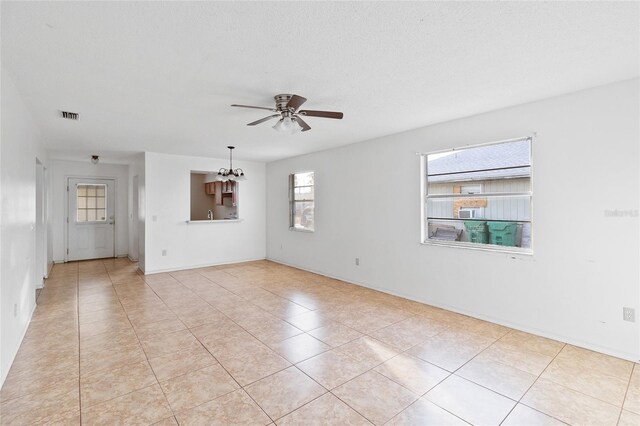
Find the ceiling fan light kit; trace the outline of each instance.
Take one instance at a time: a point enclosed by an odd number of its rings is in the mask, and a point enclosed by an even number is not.
[[[247,124],[249,126],[253,126],[270,120],[275,118],[279,118],[278,122],[272,128],[285,133],[293,134],[310,130],[311,128],[300,116],[339,119],[343,118],[343,112],[307,110],[299,110],[300,106],[305,103],[307,99],[298,95],[292,94],[279,94],[274,97],[275,103],[275,108],[253,106],[233,104],[232,107],[237,107],[268,110],[277,113],[272,115]]]

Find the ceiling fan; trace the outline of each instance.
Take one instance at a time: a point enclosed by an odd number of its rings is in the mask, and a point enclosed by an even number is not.
[[[303,132],[312,129],[301,117],[317,117],[339,119],[343,118],[343,112],[308,110],[298,110],[306,102],[306,98],[293,94],[281,94],[274,96],[275,104],[275,108],[233,104],[232,107],[238,107],[267,110],[277,113],[272,115],[247,124],[249,126],[253,126],[275,118],[279,118],[278,122],[272,127],[276,130],[290,133]]]

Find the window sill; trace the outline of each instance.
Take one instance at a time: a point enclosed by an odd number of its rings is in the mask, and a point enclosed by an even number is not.
[[[528,248],[510,247],[487,244],[481,244],[461,242],[449,241],[428,240],[420,243],[423,245],[428,246],[439,246],[453,248],[457,248],[489,252],[493,252],[511,255],[523,255],[529,257],[533,257],[533,250]]]
[[[230,223],[228,222],[234,223],[241,222],[244,220],[242,219],[215,219],[213,220],[186,220],[187,225],[188,224],[192,224],[211,223]]]
[[[290,231],[306,233],[313,233],[316,231],[314,230],[310,230],[297,228],[293,227],[289,227],[289,229]]]

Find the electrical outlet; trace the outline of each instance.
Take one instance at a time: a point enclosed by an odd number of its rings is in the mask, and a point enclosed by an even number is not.
[[[623,320],[631,322],[635,322],[635,309],[628,307],[623,307]]]
[[[162,252],[162,256],[167,256],[167,249],[163,249]]]
[[[14,304],[14,314],[13,312],[14,317],[17,317],[18,307],[18,305],[16,304]]]
[[[359,258],[355,258],[355,265],[358,266],[359,266],[360,262]]]

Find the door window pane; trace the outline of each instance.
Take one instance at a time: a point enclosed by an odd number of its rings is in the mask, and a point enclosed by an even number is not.
[[[106,185],[102,184],[78,184],[76,192],[77,207],[76,218],[76,222],[102,222],[106,221],[106,210],[107,204],[106,189]]]

